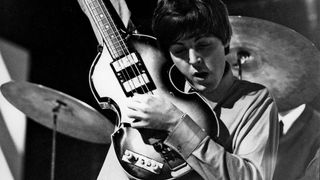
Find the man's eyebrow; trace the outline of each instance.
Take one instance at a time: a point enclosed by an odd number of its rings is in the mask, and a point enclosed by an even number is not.
[[[196,37],[195,36],[195,41],[197,41],[202,38],[206,36],[205,35],[201,35]]]
[[[172,46],[175,45],[185,45],[181,42],[178,41],[174,42],[173,42]]]

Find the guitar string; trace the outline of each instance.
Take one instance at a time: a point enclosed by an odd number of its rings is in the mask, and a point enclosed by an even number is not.
[[[141,70],[136,64],[139,63],[141,63],[137,56],[132,54],[126,46],[124,40],[120,37],[120,47],[124,54],[127,54],[127,56],[125,56],[126,60],[128,61],[131,66],[132,71],[137,79],[139,84],[139,88],[140,86],[143,92],[143,93],[147,93],[151,91],[150,90],[147,85],[147,81],[149,81],[145,79],[144,75],[146,75],[146,73],[142,71]],[[135,69],[137,71],[138,75],[135,73]],[[135,63],[135,58],[138,61],[136,62]],[[123,45],[122,47],[121,45],[122,43]],[[122,35],[117,36],[119,37],[120,36]],[[121,48],[124,47],[126,48]],[[148,78],[147,76],[146,78]]]
[[[90,1],[91,5],[92,3],[92,7],[91,7],[88,1],[87,7],[88,6],[92,11],[96,11],[96,15],[93,13],[94,16],[96,21],[97,25],[101,27],[102,26],[98,23],[101,22],[103,26],[104,25],[101,19],[99,20],[98,16],[100,15],[98,11],[96,9],[100,8],[100,9],[103,14],[103,8],[100,4],[102,3],[100,2],[97,3],[98,6],[95,6],[94,3],[95,1],[99,1],[97,0]],[[130,82],[127,78],[128,75],[129,76],[127,71],[124,72],[127,74],[127,76],[126,76],[124,75],[123,71],[119,72],[121,73],[122,77],[124,77],[125,81],[129,83],[128,84],[130,89],[130,91],[134,91],[132,90],[137,88],[136,87],[132,88],[132,84]],[[105,41],[104,42],[109,46],[107,47],[111,47],[111,43],[108,40],[107,36],[103,30],[103,29],[107,27],[102,27],[101,32],[102,30],[101,34],[103,35]],[[117,64],[121,67],[119,68],[123,69],[125,68],[121,66],[123,65],[118,61],[117,60]],[[110,53],[110,56],[112,56],[111,51],[111,49],[109,49]],[[109,25],[108,25],[109,27],[111,26]],[[133,85],[134,87],[134,84]]]
[[[131,92],[136,92],[137,94],[137,87],[136,85],[130,76],[130,75],[126,69],[126,65],[122,62],[124,62],[123,59],[119,61],[118,59],[117,63],[121,66],[122,71],[124,70],[126,74],[129,79],[129,81],[125,76],[126,82],[128,83]],[[111,17],[111,16],[106,8],[102,2],[99,2],[102,4],[98,4],[104,6],[102,7],[101,7],[104,13],[105,11],[107,15],[105,16],[108,20],[107,23],[108,21],[109,28],[113,29],[112,30],[112,32],[116,32],[117,29]],[[113,46],[112,39],[111,35],[113,34],[109,35],[111,43],[109,43],[109,47],[111,47],[110,51],[112,51],[114,56],[120,57],[121,54],[119,54],[115,46]],[[117,35],[114,34],[116,38],[117,40]],[[127,54],[122,54],[125,55]],[[131,87],[133,86],[134,88]],[[113,48],[115,49],[112,49]],[[131,68],[132,70],[132,67]]]
[[[147,94],[149,91],[152,95],[152,93],[146,84],[147,81],[145,79],[134,61],[134,58],[127,47],[125,42],[124,41],[122,36],[121,35],[121,34],[114,23],[114,22],[111,18],[111,16],[107,10],[106,13],[107,13],[109,18],[111,19],[110,22],[113,23],[111,26],[114,30],[113,32],[117,33],[116,34],[116,39],[119,40],[120,38],[120,41],[118,41],[118,44],[120,44],[120,47],[122,51],[122,52],[125,56],[125,57],[128,61],[131,66],[130,66],[132,71],[137,78],[144,94],[146,93],[144,87],[147,89]],[[135,72],[136,69],[140,76],[137,76]],[[122,46],[121,46],[121,42],[124,45]],[[135,69],[134,71],[133,67],[132,67],[133,65]],[[142,78],[143,84],[141,81]],[[121,47],[126,47],[124,48]],[[134,80],[133,83],[134,85]],[[139,62],[139,59],[138,60]]]

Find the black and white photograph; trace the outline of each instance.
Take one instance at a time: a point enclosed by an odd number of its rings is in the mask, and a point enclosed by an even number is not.
[[[320,180],[320,0],[115,0],[58,0],[53,2],[36,0],[1,0],[0,5],[0,180],[203,180]]]

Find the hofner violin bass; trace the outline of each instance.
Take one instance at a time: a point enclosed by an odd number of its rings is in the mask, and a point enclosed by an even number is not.
[[[165,59],[157,47],[156,39],[150,36],[138,34],[128,33],[121,20],[112,5],[110,1],[94,0],[78,0],[83,10],[103,38],[103,48],[94,61],[90,69],[89,76],[89,81],[92,93],[102,109],[115,111],[118,115],[115,131],[112,135],[112,140],[118,160],[125,171],[131,176],[137,179],[178,179],[188,174],[193,171],[177,152],[174,151],[162,143],[167,134],[163,131],[142,129],[137,130],[126,125],[128,121],[125,110],[126,108],[125,100],[137,94],[157,94],[168,99],[180,109],[188,114],[201,127],[208,132],[212,138],[217,139],[221,136],[221,127],[224,125],[216,118],[215,114],[206,102],[196,93],[184,93],[183,89],[185,81],[183,77],[171,62]]]

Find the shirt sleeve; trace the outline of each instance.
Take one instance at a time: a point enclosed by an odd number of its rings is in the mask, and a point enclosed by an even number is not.
[[[231,153],[227,151],[220,145],[210,138],[204,130],[203,130],[188,116],[182,120],[168,136],[164,143],[179,153],[194,170],[205,179],[240,180],[271,180],[273,173],[276,160],[276,155],[278,147],[278,135],[277,110],[274,102],[270,99],[266,98],[263,102],[260,101],[251,106],[244,115],[239,127],[234,135],[233,142],[233,152]]]

